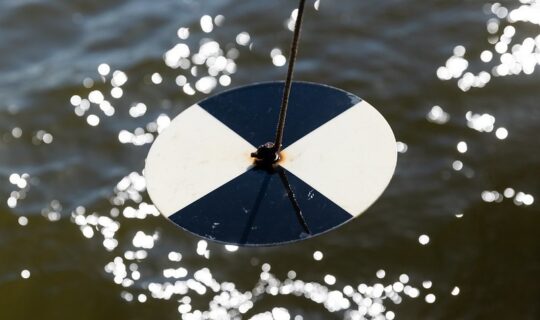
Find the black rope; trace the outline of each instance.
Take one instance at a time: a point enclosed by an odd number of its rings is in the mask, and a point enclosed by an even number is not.
[[[287,76],[285,83],[279,117],[274,144],[275,153],[281,151],[284,130],[289,98],[291,89],[295,62],[298,50],[299,41],[302,22],[303,14],[304,14],[305,0],[300,0],[299,3],[297,17],[294,30],[293,39],[291,44],[289,58]]]
[[[278,170],[279,175],[282,182],[285,188],[292,205],[299,221],[306,233],[311,235],[312,234],[303,215],[302,211],[299,205],[295,195],[291,187],[285,172],[283,168],[279,167]]]

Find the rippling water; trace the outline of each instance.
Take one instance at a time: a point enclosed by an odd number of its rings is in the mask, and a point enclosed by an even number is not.
[[[539,157],[540,4],[532,0],[516,0],[493,3],[478,1],[309,1],[296,75],[298,79],[330,84],[358,94],[380,109],[392,126],[398,139],[398,170],[388,190],[371,209],[354,222],[325,236],[293,245],[263,249],[247,249],[208,243],[181,231],[159,215],[147,197],[141,172],[150,143],[178,112],[207,95],[252,82],[283,79],[296,1],[80,0],[3,0],[0,4],[0,319],[433,319],[540,319],[540,209]]]

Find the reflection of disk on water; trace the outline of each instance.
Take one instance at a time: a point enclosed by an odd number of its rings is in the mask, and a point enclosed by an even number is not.
[[[251,153],[274,136],[283,88],[283,82],[271,82],[242,87],[216,95],[187,109],[175,118],[167,129],[158,136],[149,153],[146,163],[145,173],[149,195],[158,209],[177,225],[197,235],[216,241],[245,245],[273,245],[308,238],[330,230],[350,220],[364,211],[379,197],[390,181],[396,164],[396,143],[391,129],[383,117],[368,103],[345,91],[315,83],[293,82],[281,157],[272,170],[255,167]]]

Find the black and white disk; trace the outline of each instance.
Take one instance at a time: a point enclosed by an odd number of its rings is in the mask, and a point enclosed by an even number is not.
[[[284,86],[283,82],[271,82],[252,85],[231,90],[206,99],[190,107],[177,116],[157,138],[150,150],[146,163],[145,174],[149,195],[160,212],[177,225],[199,236],[220,242],[242,245],[275,245],[309,238],[335,228],[364,212],[382,193],[391,179],[396,165],[396,143],[392,130],[381,114],[369,104],[353,94],[331,87],[313,83],[293,82],[290,98],[281,159],[273,171],[257,168],[250,154],[260,145],[273,140]]]

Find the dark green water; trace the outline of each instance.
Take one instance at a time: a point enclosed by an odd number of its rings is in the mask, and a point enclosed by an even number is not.
[[[452,0],[322,1],[317,11],[309,0],[297,69],[297,79],[325,83],[353,92],[377,107],[393,127],[400,149],[396,175],[382,198],[357,220],[322,237],[293,245],[263,249],[228,248],[196,239],[159,216],[149,201],[141,174],[151,140],[179,111],[210,94],[252,82],[284,79],[285,69],[277,48],[286,55],[291,34],[286,25],[296,1],[66,0],[1,0],[0,9],[0,319],[464,319],[540,319],[540,138],[540,5],[532,1],[506,1],[501,5],[478,1]]]

